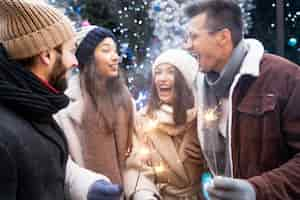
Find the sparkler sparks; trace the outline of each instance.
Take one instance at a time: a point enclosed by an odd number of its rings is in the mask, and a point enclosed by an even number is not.
[[[143,156],[147,156],[151,153],[150,152],[149,148],[143,147],[142,147],[139,152],[140,155]]]
[[[204,117],[205,122],[210,123],[215,121],[218,120],[219,116],[219,114],[217,110],[217,108],[211,108],[207,109],[204,113],[203,119]]]
[[[159,175],[165,171],[165,166],[164,168],[163,164],[161,160],[158,165],[153,164],[153,160],[152,159],[151,154],[153,151],[153,149],[149,146],[145,144],[143,144],[140,148],[138,152],[141,163],[141,168],[138,169],[138,176],[135,187],[134,191],[137,191],[137,186],[138,186],[142,171],[142,169],[144,169],[148,170],[152,168],[151,172],[153,173],[153,171],[156,177],[158,173]]]
[[[145,128],[145,130],[149,131],[150,130],[156,128],[158,124],[158,120],[149,120],[146,125]]]
[[[141,161],[141,164],[145,169],[149,167],[153,169],[155,172],[156,173],[161,173],[165,171],[165,168],[161,159],[158,164],[153,164],[153,161],[151,157],[151,153],[153,153],[153,148],[152,150],[151,146],[150,146],[143,144],[140,148],[138,152],[140,161]]]
[[[160,165],[154,166],[153,167],[155,171],[155,173],[161,173],[165,171],[165,168],[162,163],[158,164]]]

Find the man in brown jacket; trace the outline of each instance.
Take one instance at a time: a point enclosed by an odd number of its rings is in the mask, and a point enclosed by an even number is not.
[[[195,84],[198,94],[198,136],[210,168],[215,176],[212,183],[207,190],[211,199],[250,200],[293,200],[300,199],[300,72],[297,65],[283,58],[273,55],[264,53],[264,49],[261,43],[256,40],[243,40],[243,26],[240,7],[231,0],[205,0],[190,5],[186,9],[187,15],[191,18],[188,30],[188,37],[185,46],[199,59],[200,67],[200,72]]]

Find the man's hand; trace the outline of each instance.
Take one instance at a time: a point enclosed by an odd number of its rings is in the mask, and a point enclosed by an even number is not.
[[[210,200],[256,200],[256,194],[254,188],[248,181],[240,179],[237,179],[225,177],[216,177],[213,179],[213,183],[208,186],[207,189],[208,195],[209,193]]]
[[[123,190],[121,186],[117,184],[112,184],[104,180],[98,180],[92,184],[87,195],[87,200],[119,200],[121,196]]]

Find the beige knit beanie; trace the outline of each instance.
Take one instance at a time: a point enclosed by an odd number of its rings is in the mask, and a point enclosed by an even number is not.
[[[186,51],[182,49],[169,49],[158,56],[155,61],[152,68],[152,72],[153,74],[155,68],[158,66],[162,64],[170,64],[177,68],[182,74],[190,89],[193,89],[193,85],[197,75],[199,69],[199,65],[196,59]]]
[[[0,41],[4,46],[12,58],[19,59],[30,58],[42,52],[56,47],[71,39],[75,36],[71,22],[62,14],[53,8],[44,3],[41,3],[37,0],[0,0]]]

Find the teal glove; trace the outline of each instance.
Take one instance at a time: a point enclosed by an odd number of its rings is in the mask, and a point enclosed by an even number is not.
[[[207,191],[211,200],[256,200],[256,193],[253,186],[247,181],[246,180],[230,178],[226,177],[215,177],[213,180],[213,184],[211,184],[207,187]]]

